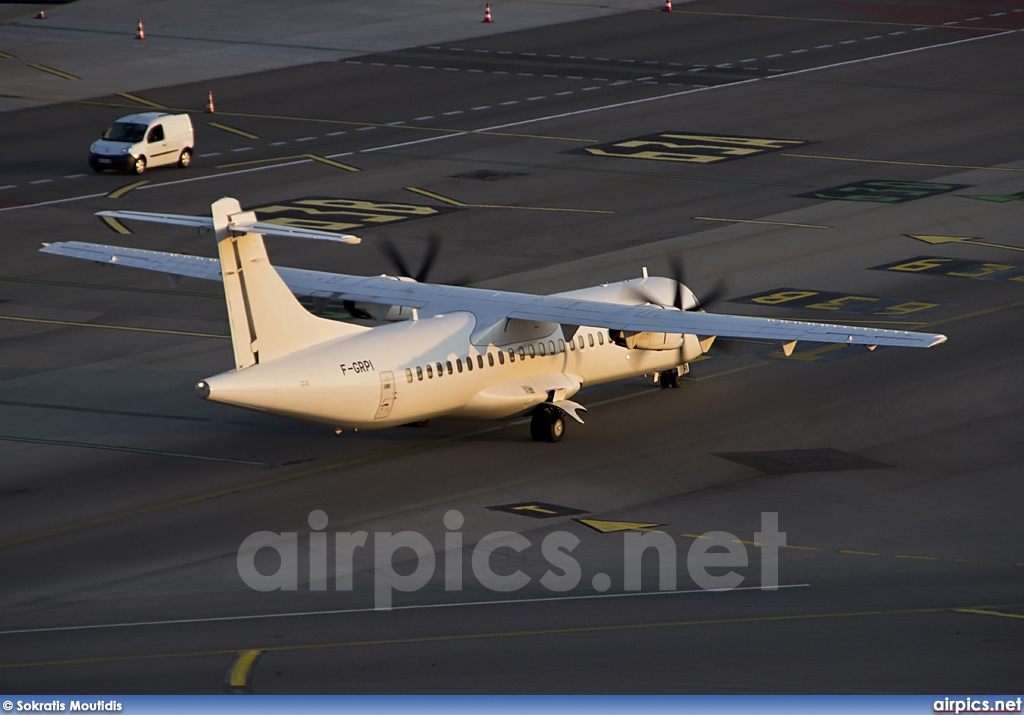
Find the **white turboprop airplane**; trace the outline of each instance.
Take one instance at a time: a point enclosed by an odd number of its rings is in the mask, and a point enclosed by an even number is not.
[[[706,313],[691,290],[673,278],[646,277],[548,296],[416,282],[409,277],[364,277],[271,266],[261,236],[267,234],[359,243],[357,237],[259,222],[253,212],[243,212],[237,200],[225,197],[212,204],[212,218],[107,210],[97,215],[213,229],[218,243],[220,259],[70,241],[47,244],[42,252],[190,277],[223,281],[236,368],[198,382],[195,388],[201,398],[346,429],[374,429],[444,417],[476,420],[509,418],[532,413],[531,436],[538,441],[560,441],[567,416],[581,422],[582,406],[570,400],[582,387],[654,373],[665,387],[677,387],[690,362],[707,351],[715,337],[779,341],[788,356],[798,340],[876,346],[929,347],[946,341],[944,335]],[[343,301],[350,310],[389,322],[374,328],[315,316],[299,303],[295,295]]]

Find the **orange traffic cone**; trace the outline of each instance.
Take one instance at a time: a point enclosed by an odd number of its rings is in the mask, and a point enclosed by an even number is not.
[[[663,8],[662,9],[663,12],[672,12],[672,4],[671,0],[665,0],[665,3]]]
[[[204,112],[207,113],[215,113],[214,102],[213,98],[212,91],[209,91],[208,98]]]
[[[487,23],[493,23],[491,12],[490,5],[488,1],[485,7],[485,16],[482,22]]]
[[[134,39],[140,40],[144,40],[145,38],[144,30],[142,20],[140,19],[138,20],[137,31]]]
[[[35,17],[35,19],[43,20],[47,19],[46,14],[44,10],[40,10]]]

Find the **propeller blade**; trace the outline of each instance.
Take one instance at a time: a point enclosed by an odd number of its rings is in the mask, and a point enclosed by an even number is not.
[[[439,253],[442,240],[441,235],[432,231],[428,234],[427,245],[427,250],[425,254],[419,270],[414,277],[417,282],[425,282],[430,273],[430,271]]]
[[[711,290],[702,298],[697,298],[697,304],[694,309],[699,309],[709,307],[720,301],[725,296],[728,291],[728,284],[723,278],[719,278]]]
[[[396,269],[399,276],[408,277],[413,277],[401,254],[390,240],[383,240],[379,242],[380,249],[388,258]]]

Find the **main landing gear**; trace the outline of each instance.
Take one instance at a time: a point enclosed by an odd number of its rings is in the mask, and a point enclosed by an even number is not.
[[[661,372],[659,378],[659,382],[662,389],[671,388],[675,389],[680,387],[681,383],[681,376],[678,368],[673,368],[669,370]]]
[[[552,443],[561,441],[566,430],[565,417],[562,411],[552,406],[540,406],[533,414],[530,426],[532,440]]]

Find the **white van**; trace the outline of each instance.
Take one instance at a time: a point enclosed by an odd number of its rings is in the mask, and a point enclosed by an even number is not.
[[[119,119],[90,146],[89,166],[98,173],[108,169],[125,170],[141,175],[148,167],[176,164],[180,167],[190,166],[194,145],[194,134],[192,124],[187,114],[172,114],[160,112],[146,112],[126,116]]]

